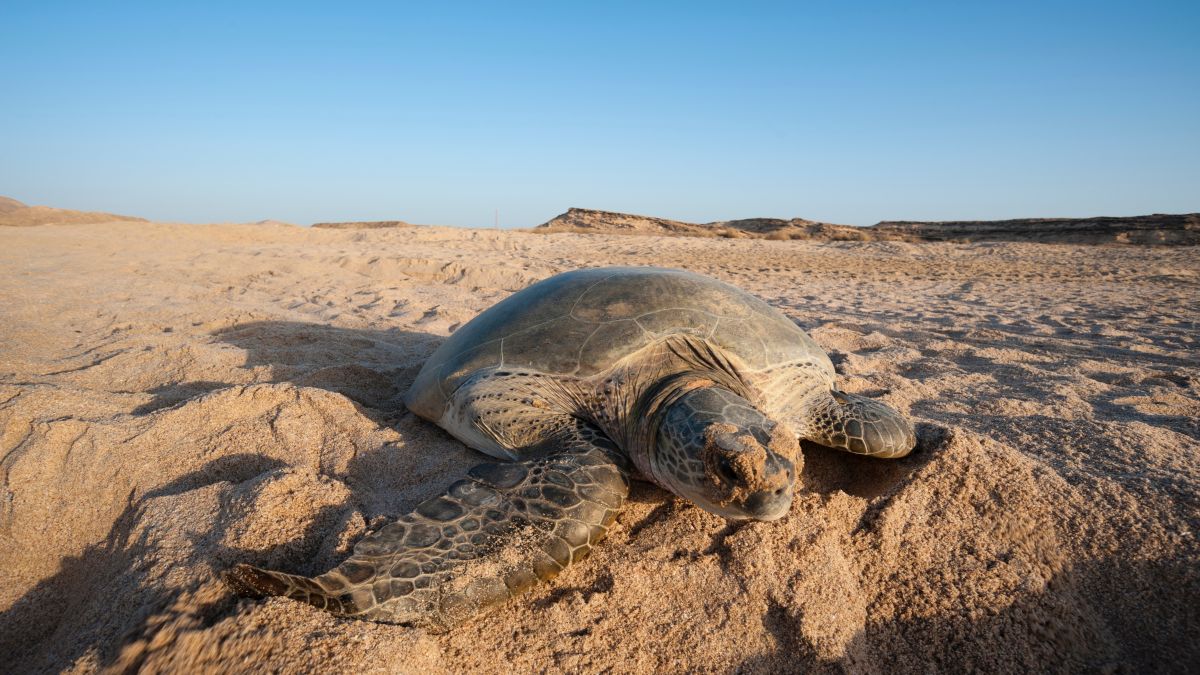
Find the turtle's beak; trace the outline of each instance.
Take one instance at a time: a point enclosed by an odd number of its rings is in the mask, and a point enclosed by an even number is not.
[[[793,498],[793,488],[790,484],[785,487],[779,488],[773,491],[759,491],[748,497],[743,503],[743,509],[747,518],[762,521],[771,521],[779,519],[786,515],[790,510]]]

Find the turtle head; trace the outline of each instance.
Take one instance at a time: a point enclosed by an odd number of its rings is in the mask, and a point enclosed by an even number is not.
[[[786,515],[791,505],[795,478],[802,460],[795,434],[785,426],[766,417],[747,400],[722,387],[710,386],[690,390],[669,403],[662,414],[649,464],[656,481],[712,513],[731,519],[774,520]]]

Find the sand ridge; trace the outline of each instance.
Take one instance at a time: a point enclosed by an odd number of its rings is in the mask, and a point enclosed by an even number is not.
[[[1196,630],[1200,381],[1195,308],[1200,285],[1197,249],[990,243],[822,242],[528,233],[440,228],[345,230],[119,223],[0,229],[0,570],[0,656],[17,671],[173,669],[357,670],[367,672],[617,671],[786,672],[801,670],[1075,670],[1184,672],[1200,659]],[[592,558],[499,610],[445,636],[333,617],[289,600],[237,601],[215,576],[237,561],[313,575],[341,561],[364,532],[442,489],[483,458],[404,410],[399,398],[440,340],[475,314],[533,281],[576,267],[615,264],[683,267],[737,284],[783,310],[830,352],[846,391],[879,397],[917,419],[921,452],[893,463],[804,446],[803,488],[790,515],[778,523],[731,524],[646,485],[636,486],[630,503]]]
[[[89,212],[43,206],[30,206],[11,198],[0,196],[0,227],[25,227],[52,224],[90,224],[122,221],[147,222],[142,218],[98,212]]]

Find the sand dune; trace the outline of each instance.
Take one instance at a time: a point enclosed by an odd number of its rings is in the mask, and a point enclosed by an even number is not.
[[[11,198],[0,196],[0,214],[9,213],[21,209],[28,208],[27,205],[17,200]]]
[[[80,224],[103,223],[119,221],[147,222],[142,218],[98,212],[88,212],[42,206],[28,206],[12,198],[0,197],[0,226],[23,227],[52,224]]]
[[[1200,249],[988,243],[838,242],[528,233],[440,228],[346,230],[116,223],[0,229],[0,571],[0,659],[13,672],[118,669],[403,672],[584,672],[1007,671],[1187,672],[1200,661],[1196,627],[1200,549],[1200,365],[1195,308],[1200,297]],[[782,522],[734,525],[641,484],[608,540],[591,559],[485,617],[446,635],[332,617],[289,600],[238,601],[215,576],[237,561],[314,574],[341,561],[364,531],[442,490],[482,457],[403,409],[400,399],[423,360],[451,332],[480,311],[529,283],[569,268],[613,264],[677,266],[716,276],[756,293],[797,321],[832,355],[846,390],[880,397],[918,420],[921,451],[903,460],[882,463],[806,446],[802,494]]]

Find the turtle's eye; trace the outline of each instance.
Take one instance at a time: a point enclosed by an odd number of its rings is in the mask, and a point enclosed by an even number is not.
[[[716,466],[717,471],[722,479],[730,483],[737,483],[737,477],[732,465],[728,457],[722,456],[717,459]]]

